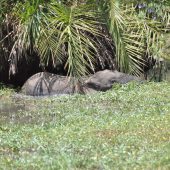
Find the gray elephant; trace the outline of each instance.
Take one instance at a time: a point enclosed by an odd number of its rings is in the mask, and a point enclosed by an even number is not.
[[[34,75],[27,80],[23,86],[21,90],[21,92],[27,95],[36,96],[59,95],[64,94],[71,94],[78,93],[85,94],[94,92],[99,91],[105,91],[111,89],[114,83],[120,83],[122,84],[127,83],[130,81],[136,80],[137,81],[141,81],[141,79],[137,77],[122,73],[117,71],[105,70],[104,71],[100,71],[92,75],[87,78],[83,78],[81,79],[83,80],[79,81],[75,78],[65,77],[67,76],[62,76],[46,72],[41,72]]]

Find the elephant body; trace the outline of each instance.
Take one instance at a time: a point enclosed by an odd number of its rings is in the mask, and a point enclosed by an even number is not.
[[[120,83],[122,84],[127,83],[134,80],[138,81],[141,80],[137,77],[126,74],[116,71],[107,70],[103,70],[98,72],[93,75],[92,75],[87,78],[83,78],[80,82],[73,78],[58,75],[46,72],[41,72],[34,75],[27,80],[23,86],[20,92],[26,95],[36,96],[40,96],[57,95],[66,94],[82,93],[85,94],[90,93],[98,91],[105,91],[111,89],[114,83]]]

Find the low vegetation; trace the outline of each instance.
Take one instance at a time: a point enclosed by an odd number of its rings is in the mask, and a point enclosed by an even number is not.
[[[148,83],[140,85],[133,83],[126,85],[115,85],[112,90],[102,93],[98,93],[91,95],[81,95],[40,98],[22,97],[9,90],[0,89],[0,97],[1,101],[0,106],[0,169],[61,169],[141,169],[170,169],[170,83],[164,82],[159,83]]]

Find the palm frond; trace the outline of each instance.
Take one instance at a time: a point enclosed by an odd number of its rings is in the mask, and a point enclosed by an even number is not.
[[[170,14],[167,9],[162,7],[159,13],[163,12],[159,15],[163,16],[160,20],[157,15],[158,19],[154,20],[152,17],[147,15],[147,11],[142,11],[138,14],[136,10],[136,5],[132,4],[128,5],[128,3],[124,3],[117,0],[114,1],[110,0],[110,22],[109,27],[115,43],[116,49],[116,58],[117,64],[119,69],[124,72],[128,72],[139,75],[143,72],[142,68],[144,67],[147,62],[146,55],[150,57],[158,58],[161,54],[160,53],[160,49],[162,48],[162,44],[161,39],[164,31],[169,29],[169,18]],[[158,10],[156,11],[158,14]],[[159,8],[154,8],[157,9]]]
[[[94,54],[97,53],[97,43],[93,39],[94,36],[101,37],[99,36],[103,36],[98,28],[99,23],[98,19],[97,12],[93,10],[92,5],[88,5],[74,6],[69,7],[58,3],[54,2],[48,5],[49,12],[45,17],[49,20],[46,23],[42,32],[39,44],[39,51],[42,56],[48,55],[48,51],[50,51],[53,57],[54,63],[58,60],[63,62],[63,58],[62,49],[64,45],[65,51],[66,56],[64,57],[65,61],[65,66],[68,70],[68,75],[70,76],[79,77],[88,73],[90,69],[94,69],[94,62],[97,60],[94,58]],[[45,44],[49,44],[46,47]]]

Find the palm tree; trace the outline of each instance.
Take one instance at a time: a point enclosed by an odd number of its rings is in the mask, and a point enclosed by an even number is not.
[[[110,62],[111,67],[114,67],[113,59],[114,59],[112,55],[107,53],[108,58],[106,58],[100,54],[100,47],[106,52],[108,51],[105,45],[109,45],[111,40],[105,37],[106,35],[103,34],[101,29],[102,27],[102,23],[100,13],[94,10],[94,4],[86,5],[88,4],[79,5],[67,6],[53,2],[47,6],[49,12],[44,16],[47,20],[44,22],[41,36],[38,47],[41,56],[47,59],[47,56],[50,56],[49,53],[51,54],[53,63],[60,62],[64,60],[65,66],[68,70],[68,75],[79,77],[83,75],[88,74],[89,70],[95,71],[95,64],[97,60],[100,61],[100,65],[104,65],[106,61]],[[106,44],[102,44],[104,40]]]
[[[164,3],[156,2],[149,3],[145,2],[141,3],[137,2],[135,5],[135,0],[133,3],[125,2],[127,1],[110,0],[106,6],[107,10],[103,9],[110,12],[106,13],[106,18],[109,18],[108,27],[115,43],[116,49],[116,62],[119,69],[124,72],[128,72],[139,75],[143,72],[143,68],[147,63],[148,59],[151,58],[157,59],[157,58],[161,57],[162,39],[163,35],[169,28],[169,22],[170,10],[166,7]],[[148,11],[151,11],[154,10],[153,13]],[[104,0],[102,4],[104,4]]]
[[[51,61],[54,67],[61,63],[66,70],[69,76],[79,77],[88,74],[96,71],[96,66],[104,69],[107,65],[111,70],[116,68],[121,71],[139,75],[144,72],[144,68],[150,58],[158,59],[161,55],[161,49],[163,45],[162,37],[169,29],[170,12],[166,0],[159,4],[156,0],[151,3],[144,1],[140,2],[121,0],[79,0],[75,1],[65,0],[52,0],[48,1],[44,0],[33,0],[31,1],[16,1],[13,6],[10,15],[13,18],[12,31],[8,33],[2,38],[0,42],[4,43],[7,37],[11,39],[9,49],[10,53],[9,58],[11,62],[16,61],[29,53],[36,52],[43,64],[48,65]]]
[[[64,63],[64,66],[67,70],[69,76],[79,77],[83,75],[87,74],[91,71],[95,72],[95,66],[97,62],[104,68],[107,63],[112,70],[114,67],[114,62],[113,47],[111,38],[108,38],[106,33],[103,35],[104,26],[103,21],[99,18],[101,18],[100,13],[96,9],[95,4],[89,4],[75,3],[70,5],[66,5],[56,1],[52,1],[47,4],[41,1],[36,0],[31,3],[27,1],[24,3],[17,3],[14,9],[14,15],[18,18],[17,31],[15,37],[14,44],[11,51],[10,58],[16,58],[19,56],[27,55],[28,50],[31,51],[35,51],[40,55],[41,61],[47,65],[52,60],[54,68],[58,63]]]
[[[13,44],[11,40],[12,40],[13,34],[13,25],[12,20],[13,20],[12,16],[10,12],[10,10],[12,10],[15,0],[2,0],[0,3],[0,55],[0,74],[2,71],[3,75],[5,71],[4,70],[8,68],[8,62],[9,56],[11,49],[12,44]]]

